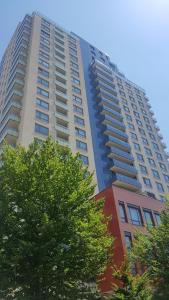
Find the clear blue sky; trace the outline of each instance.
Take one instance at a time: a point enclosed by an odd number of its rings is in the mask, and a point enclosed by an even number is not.
[[[90,42],[97,47],[110,55],[111,59],[127,77],[145,89],[150,100],[162,133],[169,150],[169,66],[169,0],[26,0],[1,0],[0,7],[0,60],[17,23],[23,18],[25,14],[37,10],[68,30],[73,31]]]

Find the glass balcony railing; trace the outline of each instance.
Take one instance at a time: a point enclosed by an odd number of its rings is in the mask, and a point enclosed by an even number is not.
[[[9,128],[4,128],[0,135],[0,143],[2,143],[4,139],[7,139],[8,140],[10,144],[14,143],[14,139],[15,141],[18,136],[18,131],[17,129]]]
[[[111,170],[118,173],[118,172],[122,174],[127,175],[134,177],[136,177],[137,173],[137,169],[133,166],[128,164],[115,159],[113,159],[113,167],[112,165]]]
[[[106,131],[105,129],[104,134],[109,135],[107,136],[111,135],[121,139],[127,141],[128,137],[126,133],[120,130],[109,125],[106,125]]]
[[[124,131],[125,130],[125,126],[122,122],[112,118],[112,117],[106,114],[104,116],[103,124],[107,124],[112,125],[112,126],[120,129]]]
[[[101,100],[99,104],[99,105],[103,105],[109,107],[109,108],[114,110],[118,112],[119,114],[121,111],[121,110],[120,106],[116,105],[113,101],[105,99],[106,98],[101,98]]]
[[[131,148],[129,144],[126,142],[119,139],[118,138],[109,136],[108,138],[108,142],[107,140],[106,145],[111,147],[112,146],[116,146],[116,147],[121,149],[124,150],[130,151]]]
[[[133,158],[132,154],[129,153],[119,149],[120,148],[112,147],[111,146],[110,151],[111,151],[108,156],[108,157],[112,158],[116,158],[121,160],[124,161],[129,162],[133,162],[134,160],[134,156]]]
[[[141,189],[141,185],[137,179],[136,178],[132,178],[128,176],[116,173],[114,177],[114,179],[113,184],[114,184],[121,187],[126,188],[131,190],[136,191]]]
[[[116,119],[122,121],[123,119],[122,115],[119,113],[108,107],[104,105],[103,104],[103,109],[101,113],[102,114],[107,114]]]

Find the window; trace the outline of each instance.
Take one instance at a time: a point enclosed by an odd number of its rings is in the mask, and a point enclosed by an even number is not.
[[[130,217],[131,222],[134,226],[135,225],[141,226],[142,224],[140,209],[136,207],[132,206],[128,206]]]
[[[152,131],[152,127],[150,125],[146,124],[147,129],[151,131]]]
[[[126,221],[127,223],[127,219],[124,203],[123,202],[119,202],[119,207],[121,222],[125,223]]]
[[[80,97],[73,95],[73,101],[79,104],[82,104],[82,99]]]
[[[85,151],[87,151],[87,144],[79,140],[76,140],[76,147]]]
[[[77,63],[78,62],[78,58],[76,56],[72,55],[70,55],[71,62],[72,61]]]
[[[142,107],[144,107],[144,104],[142,102],[138,101],[139,105]]]
[[[149,144],[147,139],[142,137],[142,142],[146,145],[148,145]]]
[[[73,111],[81,115],[83,115],[83,109],[82,108],[77,106],[78,105],[73,105]]]
[[[49,116],[46,114],[36,110],[36,118],[43,121],[47,123],[49,122]]]
[[[36,105],[46,110],[49,110],[49,104],[46,102],[38,98],[36,98]]]
[[[157,170],[152,169],[152,173],[154,177],[160,179],[160,176]]]
[[[38,77],[37,82],[42,85],[46,87],[49,87],[49,82],[48,81],[43,79],[44,78]]]
[[[142,122],[140,120],[136,119],[136,123],[140,126],[142,126]]]
[[[130,96],[129,95],[129,99],[133,102],[135,102],[135,101],[134,97]]]
[[[164,174],[163,175],[166,182],[169,182],[169,176]]]
[[[46,32],[50,32],[50,28],[42,24],[41,27],[45,32],[46,34]]]
[[[155,136],[151,133],[149,133],[150,138],[153,140],[155,140]]]
[[[138,112],[134,111],[133,112],[135,116],[135,117],[140,118],[140,114]]]
[[[161,224],[161,220],[160,215],[159,213],[154,212],[154,214],[157,225],[160,225]]]
[[[127,106],[123,105],[123,107],[126,112],[130,112],[129,108]]]
[[[69,48],[69,53],[75,55],[76,56],[77,55],[77,51],[74,49],[70,47]],[[75,47],[76,47],[76,46],[75,45]]]
[[[79,77],[79,72],[75,71],[76,70],[71,69],[71,74],[77,77]]]
[[[141,165],[139,165],[141,173],[144,174],[148,174],[147,169],[145,166]]]
[[[49,55],[41,50],[39,51],[39,55],[41,58],[49,60],[50,56],[49,58]]]
[[[74,116],[74,121],[75,123],[80,125],[83,126],[85,125],[84,119],[80,118],[81,117]]]
[[[157,152],[156,153],[157,159],[162,161],[163,159],[161,154]]]
[[[164,189],[162,184],[158,182],[156,182],[156,185],[159,192],[164,192]]]
[[[49,63],[48,63],[45,61],[41,59],[39,59],[39,64],[43,66],[44,67],[49,68]]]
[[[156,166],[155,161],[153,159],[149,158],[148,157],[148,161],[151,166]]]
[[[39,67],[38,69],[38,73],[43,76],[47,78],[49,78],[49,72]]]
[[[35,123],[35,132],[42,134],[47,136],[49,133],[49,129],[39,124]]]
[[[145,147],[144,146],[145,152],[148,156],[152,156],[152,152],[149,148]]]
[[[75,63],[71,61],[71,67],[73,67],[73,68],[78,70],[79,69],[78,64]]]
[[[132,240],[131,233],[130,232],[126,232],[125,230],[124,235],[126,248],[129,249],[132,247]]]
[[[50,48],[45,45],[41,43],[40,44],[40,49],[41,49],[47,52],[48,54],[50,52]]]
[[[136,153],[137,159],[138,160],[144,162],[144,159],[142,154]]]
[[[149,178],[143,177],[143,181],[146,186],[148,187],[152,187],[152,186],[151,182]]]
[[[77,78],[72,77],[72,82],[78,85],[80,85],[80,80],[76,79]]]
[[[47,91],[42,89],[38,87],[37,88],[37,94],[41,95],[47,98],[49,98],[49,92],[47,92]]]
[[[89,165],[89,160],[87,156],[81,154],[79,157],[79,158],[82,162],[84,165]]]
[[[153,147],[155,150],[159,150],[159,148],[157,144],[153,142],[152,143]]]
[[[143,109],[141,108],[142,113],[146,115],[147,115],[147,112]]]
[[[132,132],[130,132],[131,136],[131,138],[137,140],[138,139],[136,134]]]
[[[127,120],[130,121],[132,121],[132,117],[129,115],[127,114],[125,115]]]
[[[42,36],[40,37],[40,41],[47,45],[50,45],[50,41]]]
[[[141,149],[139,144],[137,143],[133,143],[135,150],[139,150],[140,152]]]
[[[81,136],[79,137],[85,138],[86,136],[86,131],[76,127],[75,130],[76,135]]]
[[[144,135],[145,135],[145,133],[144,129],[143,129],[139,127],[138,129],[141,134]]]
[[[135,130],[135,128],[133,124],[129,123],[128,122],[128,127],[131,129]]]
[[[81,90],[78,88],[74,86],[72,86],[72,92],[74,93],[81,94]]]
[[[161,169],[165,171],[167,171],[167,170],[166,166],[162,163],[159,163]]]
[[[144,217],[147,225],[151,227],[154,225],[153,219],[152,212],[144,209],[143,211],[144,213]]]

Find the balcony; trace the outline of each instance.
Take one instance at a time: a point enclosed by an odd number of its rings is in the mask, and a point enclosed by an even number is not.
[[[3,128],[6,126],[10,127],[12,129],[16,129],[18,128],[18,124],[20,121],[20,116],[19,116],[15,114],[7,114],[1,121],[1,131],[3,131]]]
[[[60,107],[64,109],[68,110],[68,107],[66,102],[60,101],[56,99],[55,104],[57,107]]]
[[[157,131],[161,131],[160,130],[159,126],[156,125],[154,126]]]
[[[101,97],[102,95],[108,98],[109,99],[111,99],[113,97],[117,97],[117,93],[115,91],[113,94],[108,92],[108,91],[104,89],[100,86],[98,89],[98,93]]]
[[[9,92],[7,96],[6,100],[7,98],[6,102],[10,101],[8,100],[20,101],[21,101],[21,100],[23,96],[23,92],[19,91],[15,89],[12,89],[10,93]]]
[[[68,114],[60,112],[61,111],[57,111],[56,113],[55,111],[55,117],[62,119],[66,121],[67,121],[68,117]]]
[[[66,82],[66,76],[65,75],[60,73],[60,72],[55,71],[56,79],[59,78],[57,79],[63,82]]]
[[[98,83],[104,83],[111,86],[113,88],[115,88],[115,86],[113,82],[113,78],[111,79],[106,76],[101,75],[101,73],[97,72],[97,77],[96,75],[95,82]]]
[[[61,145],[67,147],[69,147],[69,141],[61,138],[60,137],[56,137],[56,141]]]
[[[129,162],[130,163],[134,161],[134,156],[133,158],[132,154],[129,153],[119,149],[115,147],[111,147],[110,150],[111,151],[109,155],[108,153],[108,157],[112,159],[113,158],[126,162]]]
[[[127,141],[128,139],[128,137],[126,133],[120,130],[109,125],[106,125],[106,131],[105,129],[104,134],[108,135],[109,136],[114,136],[122,140]]]
[[[156,134],[158,135],[158,138],[162,140],[163,139],[163,135],[160,133]]]
[[[110,146],[110,147],[114,146],[121,149],[125,151],[126,149],[126,151],[130,151],[131,148],[129,144],[128,143],[121,140],[117,138],[109,136],[108,139],[107,143],[106,141],[106,146]]]
[[[6,103],[5,107],[4,107],[2,115],[3,115],[3,117],[5,116],[7,112],[11,113],[18,114],[22,107],[21,103],[16,101],[8,101],[10,102]]]
[[[60,132],[59,133],[60,136],[62,134],[68,136],[69,134],[69,128],[64,126],[60,124],[56,124],[55,127],[56,131]]]
[[[15,145],[16,144],[16,140],[18,136],[18,130],[11,128],[6,128],[1,132],[0,137],[0,145],[4,140],[8,143],[12,145]]]
[[[104,99],[106,98],[101,98],[101,101],[99,102],[99,106],[107,106],[107,107],[116,111],[120,113],[121,111],[121,110],[120,106],[116,105],[112,100]]]
[[[166,143],[162,142],[161,143],[161,144],[164,149],[168,147],[167,146]]]
[[[131,177],[116,173],[114,176],[113,184],[120,187],[128,189],[134,191],[139,191],[141,189],[141,185],[137,179],[131,178]]]
[[[125,125],[121,122],[115,119],[114,119],[110,116],[106,114],[104,115],[104,119],[102,123],[106,125],[107,125],[107,124],[119,129],[125,131]]]
[[[157,123],[157,120],[153,117],[152,116],[152,121],[155,123]]]
[[[115,111],[108,107],[103,105],[103,111],[102,109],[101,114],[106,114],[112,117],[113,118],[114,118],[121,121],[123,120],[123,118],[121,114]]]
[[[97,84],[96,89],[100,89],[101,88],[105,90],[105,92],[109,93],[115,96],[117,95],[116,90],[115,92],[115,88],[111,87],[111,86],[104,83],[98,80]]]
[[[112,171],[115,172],[126,175],[133,177],[136,177],[137,173],[137,171],[135,167],[126,163],[120,161],[115,159],[113,159],[113,166],[111,168]]]
[[[63,101],[67,101],[68,100],[68,96],[64,93],[60,91],[56,90],[58,91],[55,91],[56,97],[61,98],[59,99],[63,99]]]

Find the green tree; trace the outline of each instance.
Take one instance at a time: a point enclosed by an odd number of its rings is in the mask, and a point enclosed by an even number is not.
[[[150,286],[150,282],[149,280],[148,273],[144,273],[143,275],[133,275],[131,271],[131,267],[129,261],[125,260],[121,267],[113,273],[113,279],[118,283],[116,284],[114,283],[112,288],[113,292],[109,299],[107,300],[151,300],[152,298]]]
[[[38,300],[63,299],[96,299],[98,294],[94,286],[90,287],[92,282],[95,283],[98,275],[103,272],[110,255],[110,249],[113,239],[107,233],[107,220],[103,214],[103,200],[97,201],[91,200],[94,190],[92,182],[92,177],[82,165],[78,155],[73,156],[68,148],[62,147],[50,139],[41,144],[35,142],[31,144],[27,150],[20,146],[13,148],[6,145],[2,156],[0,170],[0,299],[34,299]]]
[[[147,236],[142,233],[138,233],[131,256],[133,261],[138,261],[145,265],[148,273],[150,277],[154,283],[154,300],[162,299],[163,300],[169,300],[169,210],[167,205],[166,208],[161,215],[161,225],[151,228],[147,228],[148,232]]]

